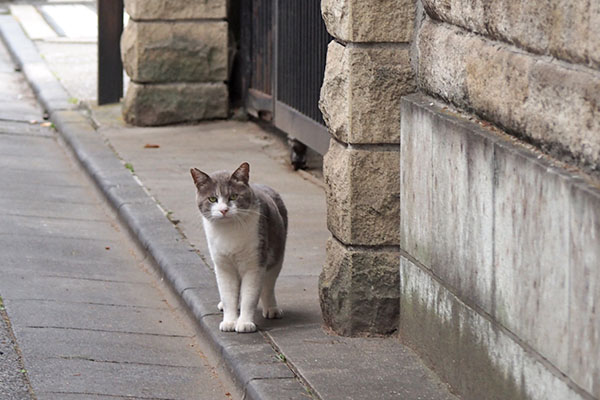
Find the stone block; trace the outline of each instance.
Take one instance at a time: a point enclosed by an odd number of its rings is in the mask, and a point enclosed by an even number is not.
[[[424,0],[424,8],[433,18],[459,26],[467,30],[515,45],[523,49],[539,54],[551,55],[566,61],[597,67],[600,56],[600,47],[597,40],[598,36],[592,34],[600,21],[600,7],[597,2],[585,0],[546,0],[539,2],[528,2],[520,0],[502,0],[490,2],[479,0],[474,1],[458,0]]]
[[[511,131],[518,132],[558,156],[575,158],[580,165],[594,169],[600,165],[600,117],[596,108],[600,101],[600,78],[584,70],[571,68],[531,54],[516,52],[508,46],[485,40],[479,36],[448,25],[429,21],[424,23],[417,44],[420,54],[418,71],[420,83],[425,90],[442,97],[462,108],[472,110],[483,117]]]
[[[590,5],[589,14],[589,20],[588,33],[586,43],[586,49],[591,59],[592,67],[596,69],[600,69],[600,42],[598,39],[600,36],[600,2],[591,1],[589,4]]]
[[[342,243],[357,245],[399,245],[400,210],[399,201],[400,180],[399,167],[399,152],[395,149],[369,150],[348,148],[332,139],[328,153],[324,156],[324,175],[327,188],[327,220],[329,229]]]
[[[327,325],[340,334],[348,336],[363,334],[388,334],[398,330],[399,306],[399,275],[398,270],[399,252],[370,249],[354,249],[345,246],[331,237],[327,243],[327,256],[325,265],[319,279],[320,302],[324,320]]]
[[[511,333],[464,303],[429,273],[402,256],[400,270],[401,280],[400,301],[400,338],[415,350],[424,361],[445,382],[449,383],[455,393],[465,400],[561,400],[565,399],[582,400],[591,398],[588,394],[576,389],[553,368],[549,368],[546,360],[521,346]]]
[[[546,15],[544,23],[549,25],[548,37],[549,45],[549,53],[557,58],[576,63],[584,64],[598,68],[599,64],[593,65],[594,59],[600,58],[600,49],[590,49],[592,43],[598,43],[597,36],[593,36],[592,32],[594,25],[600,22],[600,9],[597,2],[593,2],[577,0],[563,0],[561,1],[553,1],[550,7],[543,5],[535,5],[530,2],[526,3],[528,17],[533,16],[543,7]],[[526,28],[528,20],[523,17],[522,26]],[[522,39],[526,40],[528,38],[525,34]],[[597,29],[595,33],[600,33]]]
[[[130,21],[125,29],[121,39],[121,50],[124,67],[130,79],[138,83],[179,82],[216,82],[228,80],[228,41],[227,23],[223,21],[179,22],[140,22]]]
[[[227,0],[203,0],[199,1],[179,0],[125,0],[125,7],[126,11],[133,20],[171,20],[184,19],[188,20],[193,19],[225,19],[227,16]]]
[[[596,398],[600,398],[600,363],[597,356],[600,352],[600,271],[599,267],[600,261],[600,191],[587,188],[583,185],[575,185],[571,188],[570,219],[570,236],[568,245],[571,258],[570,271],[569,344],[568,375],[581,387],[588,391]]]
[[[346,54],[346,47],[335,41],[331,41],[328,45],[324,78],[320,93],[319,107],[322,113],[325,122],[331,135],[343,141],[347,142],[349,126],[348,122],[351,118],[351,113],[350,102],[347,98],[350,87],[350,81],[348,61]]]
[[[531,70],[529,89],[529,96],[525,103],[525,113],[522,122],[528,135],[536,142],[550,142],[550,150],[553,143],[557,143],[568,150],[578,161],[596,169],[600,169],[600,116],[599,112],[600,96],[600,77],[572,69],[557,67],[555,63],[547,62],[536,62]]]
[[[468,68],[464,76],[465,98],[478,109],[483,116],[492,120],[504,123],[519,131],[527,129],[526,125],[531,116],[525,106],[531,93],[530,81],[531,71],[535,62],[534,58],[526,55],[510,51],[500,51],[482,41],[473,45],[472,52],[465,53],[464,64]],[[548,117],[547,113],[542,113],[542,118]],[[531,136],[536,131],[530,131]]]
[[[429,16],[436,20],[442,21],[465,28],[470,27],[471,30],[482,34],[486,32],[485,20],[486,16],[486,12],[491,6],[486,4],[486,0],[474,0],[470,1],[464,0],[422,0],[424,9]],[[496,17],[499,23],[501,20],[501,16]]]
[[[368,46],[342,45],[333,41],[329,44],[324,80],[321,90],[320,109],[331,134],[339,140],[348,143],[364,144],[371,143],[399,143],[400,109],[400,100],[403,95],[415,91],[414,75],[410,63],[410,52],[408,46],[382,45]]]
[[[409,42],[412,36],[415,14],[415,1],[409,0],[322,0],[321,5],[322,15],[328,30],[331,35],[345,42]]]
[[[206,119],[226,118],[228,114],[228,92],[225,83],[199,83],[139,84],[131,81],[124,100],[123,111],[124,119],[129,123],[140,126],[146,126],[163,125],[187,121],[194,121]]]

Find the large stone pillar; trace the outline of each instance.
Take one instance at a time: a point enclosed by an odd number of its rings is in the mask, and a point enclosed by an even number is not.
[[[121,38],[121,50],[124,67],[131,81],[125,97],[123,114],[126,121],[135,125],[161,125],[179,122],[228,117],[228,91],[226,83],[228,76],[228,29],[226,0],[207,0],[199,2],[186,0],[125,0],[125,7],[131,18]]]
[[[329,44],[324,82],[321,91],[320,107],[332,137],[330,149],[324,159],[324,173],[327,186],[328,226],[331,233],[327,248],[327,260],[319,282],[321,307],[326,324],[339,333],[345,335],[372,334],[388,334],[397,330],[399,313],[400,175],[400,98],[416,89],[410,62],[410,41],[413,30],[415,10],[414,0],[322,0],[322,13],[329,32],[336,39]]]

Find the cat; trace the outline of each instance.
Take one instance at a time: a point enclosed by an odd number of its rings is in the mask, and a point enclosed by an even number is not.
[[[260,297],[263,318],[282,318],[283,312],[277,305],[274,288],[283,263],[288,224],[286,208],[279,194],[269,186],[249,183],[249,163],[243,162],[232,174],[222,171],[209,175],[193,167],[190,171],[197,190],[197,204],[200,211],[211,257],[213,261],[221,301],[217,307],[223,311],[223,319],[219,326],[220,330],[226,332],[253,332],[257,330],[254,320],[254,313]]]

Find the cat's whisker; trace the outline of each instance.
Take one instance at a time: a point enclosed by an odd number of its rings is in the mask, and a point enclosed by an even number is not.
[[[238,224],[241,229],[245,228],[248,224],[246,220],[240,216],[239,215],[235,215],[232,220]]]
[[[237,213],[240,214],[253,215],[257,215],[261,217],[264,217],[264,215],[258,211],[257,210],[247,209],[237,209]]]

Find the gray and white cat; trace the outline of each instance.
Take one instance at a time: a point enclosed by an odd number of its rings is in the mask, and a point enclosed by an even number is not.
[[[220,331],[255,332],[254,313],[260,296],[262,313],[265,318],[281,318],[283,314],[276,301],[274,290],[276,280],[282,267],[287,233],[287,211],[281,198],[276,191],[265,185],[249,184],[249,163],[243,163],[232,174],[222,171],[209,175],[195,168],[190,171],[197,189],[197,202],[202,218],[209,249],[214,265],[221,302],[217,305],[223,312],[223,320],[220,324]]]

